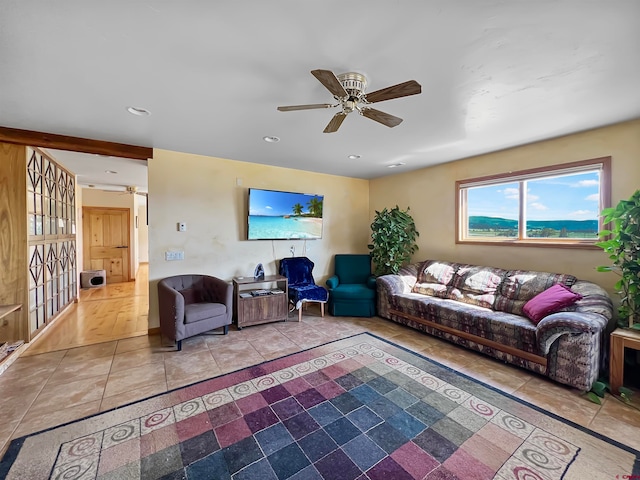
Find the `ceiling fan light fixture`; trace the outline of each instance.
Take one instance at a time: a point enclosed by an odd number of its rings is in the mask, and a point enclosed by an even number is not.
[[[356,101],[350,100],[348,100],[343,103],[343,112],[346,113],[350,113],[354,111],[356,109],[357,105]]]
[[[276,143],[280,141],[280,138],[276,136],[264,136],[263,139],[265,142],[270,143]]]
[[[137,107],[129,106],[128,108],[127,106],[127,110],[130,114],[138,116],[147,116],[151,115],[150,111],[146,110],[147,109]]]
[[[391,128],[400,124],[403,120],[399,117],[371,108],[370,104],[413,95],[421,93],[421,86],[416,80],[411,80],[368,93],[364,93],[367,86],[367,79],[365,75],[355,72],[348,72],[336,75],[332,71],[323,69],[311,70],[312,75],[330,92],[338,103],[334,105],[328,104],[317,104],[278,106],[277,110],[282,112],[325,108],[340,107],[341,111],[335,114],[325,128],[322,133],[333,133],[337,131],[348,114],[356,111],[363,116]]]

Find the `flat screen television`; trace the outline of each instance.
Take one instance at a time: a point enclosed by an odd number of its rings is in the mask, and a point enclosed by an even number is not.
[[[323,195],[259,189],[250,188],[248,194],[248,240],[300,239],[322,239],[323,223]]]

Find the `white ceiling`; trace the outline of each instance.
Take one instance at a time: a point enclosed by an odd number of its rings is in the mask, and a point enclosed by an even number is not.
[[[307,0],[132,1],[128,0],[0,0],[0,126],[104,140],[360,178],[373,178],[640,117],[640,1],[634,0]],[[337,133],[325,134],[321,132],[337,110],[276,111],[276,106],[333,102],[332,96],[309,72],[314,69],[363,72],[369,78],[368,92],[413,79],[422,84],[422,94],[378,103],[375,107],[405,120],[392,129],[352,112]],[[109,158],[56,152],[56,158],[80,176],[79,183],[136,185],[146,190],[146,181],[124,162],[113,166]],[[153,115],[139,118],[126,112],[127,106],[144,107]],[[264,143],[263,136],[280,136],[280,143]],[[386,167],[399,161],[406,164],[394,170]],[[362,155],[360,159],[348,160],[350,154]]]

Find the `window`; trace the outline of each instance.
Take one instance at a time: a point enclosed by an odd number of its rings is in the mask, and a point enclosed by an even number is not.
[[[598,239],[598,232],[602,229],[600,212],[610,205],[610,156],[591,160],[460,181],[456,182],[457,202],[457,243],[475,243],[548,246],[591,247]]]

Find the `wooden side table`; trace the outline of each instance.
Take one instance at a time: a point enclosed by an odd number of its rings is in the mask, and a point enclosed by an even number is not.
[[[248,326],[278,321],[286,321],[288,316],[288,282],[287,277],[280,275],[268,275],[258,280],[252,277],[234,277],[233,282],[235,299],[234,306],[234,312],[238,329]],[[250,291],[261,290],[266,294],[262,296],[252,296]],[[273,284],[278,288],[272,288]]]
[[[631,348],[635,350],[640,350],[640,331],[618,328],[610,334],[610,384],[612,393],[617,395],[620,387],[623,386],[624,364],[624,348]]]

